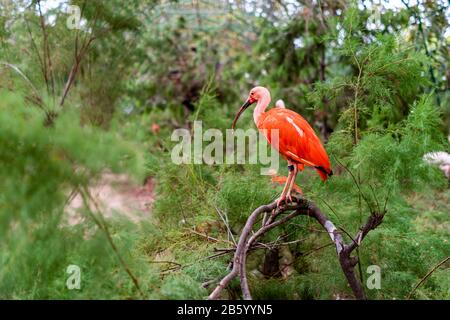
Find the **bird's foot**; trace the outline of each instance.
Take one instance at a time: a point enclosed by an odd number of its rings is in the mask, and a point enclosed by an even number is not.
[[[279,207],[283,205],[283,204],[287,205],[290,203],[296,202],[297,200],[297,199],[294,195],[293,197],[291,192],[288,193],[288,194],[280,196],[277,201],[277,207]]]
[[[287,194],[287,199],[289,204],[290,203],[294,202],[294,201],[290,192]]]
[[[287,205],[289,203],[293,201],[292,197],[289,193],[289,195],[282,195],[278,198],[277,203],[277,207],[279,207],[283,205],[283,204]]]

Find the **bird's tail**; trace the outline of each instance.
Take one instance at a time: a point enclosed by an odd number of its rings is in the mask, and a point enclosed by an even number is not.
[[[275,107],[280,108],[286,108],[285,105],[284,101],[280,99],[276,101],[275,106]]]
[[[333,173],[331,169],[328,170],[323,167],[319,166],[316,166],[315,168],[319,174],[322,180],[325,181],[329,178],[328,177],[333,175]]]

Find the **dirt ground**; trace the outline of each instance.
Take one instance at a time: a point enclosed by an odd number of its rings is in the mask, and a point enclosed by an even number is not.
[[[154,201],[154,180],[150,178],[142,185],[138,184],[125,174],[116,174],[108,172],[103,174],[96,184],[92,185],[89,190],[99,207],[103,215],[107,218],[119,214],[126,216],[131,220],[137,222],[150,216],[151,212],[151,208]],[[84,217],[80,212],[83,206],[82,198],[79,194],[75,194],[66,206],[66,210],[68,217],[68,224],[73,225],[79,223]],[[94,206],[90,209],[94,210]]]

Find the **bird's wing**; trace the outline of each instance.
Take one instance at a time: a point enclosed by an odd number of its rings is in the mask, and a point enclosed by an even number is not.
[[[302,163],[310,166],[323,168],[327,174],[331,172],[328,156],[320,140],[306,120],[298,114],[291,110],[276,108],[268,111],[258,125],[258,127],[263,133],[271,144],[286,158],[298,163]],[[276,141],[272,141],[272,130],[278,130],[278,138],[279,136],[278,148],[276,145]]]

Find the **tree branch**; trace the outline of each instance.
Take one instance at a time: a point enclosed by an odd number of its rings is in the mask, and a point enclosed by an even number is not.
[[[354,268],[358,262],[358,257],[350,255],[358,247],[369,232],[380,225],[384,217],[384,213],[374,213],[370,215],[367,221],[360,229],[356,236],[352,238],[350,243],[346,244],[341,233],[319,208],[313,202],[300,198],[294,200],[296,201],[288,206],[282,206],[277,208],[276,202],[266,205],[261,206],[255,210],[249,217],[243,229],[236,248],[233,260],[233,266],[231,270],[219,283],[209,296],[208,300],[219,299],[222,290],[226,288],[232,280],[239,275],[244,299],[252,299],[248,283],[246,272],[246,259],[248,251],[253,249],[257,249],[258,245],[253,245],[256,240],[272,229],[287,222],[293,218],[300,215],[306,215],[317,220],[320,225],[326,230],[335,246],[338,259],[344,274],[354,294],[357,299],[367,299],[361,283],[356,276]],[[259,229],[250,236],[259,215],[269,213],[273,212],[267,220]],[[288,214],[277,220],[282,213]]]

